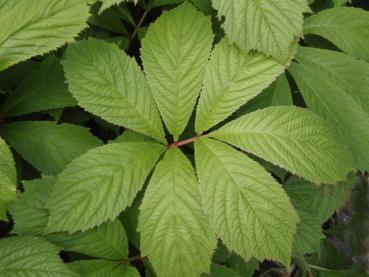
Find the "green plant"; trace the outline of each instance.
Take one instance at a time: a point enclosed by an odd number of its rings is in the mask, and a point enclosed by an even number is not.
[[[0,0],[0,33],[0,63],[1,89],[6,93],[1,110],[5,121],[0,130],[0,220],[8,220],[7,210],[14,222],[11,232],[18,236],[0,239],[0,276],[140,276],[134,265],[139,260],[138,269],[146,271],[146,276],[172,277],[219,276],[251,276],[265,259],[275,263],[270,271],[295,274],[314,271],[318,274],[344,274],[342,269],[354,274],[365,274],[365,266],[362,262],[349,263],[347,268],[329,268],[318,258],[305,254],[324,253],[326,239],[321,226],[347,202],[356,170],[367,171],[369,166],[369,63],[368,43],[369,13],[359,8],[343,7],[349,1],[329,1],[324,4],[295,0],[133,1],[101,1],[58,0],[40,1],[21,0],[13,1]],[[60,249],[81,254],[67,257],[73,262],[64,264],[57,255]],[[150,12],[159,16],[148,28],[142,26]],[[123,49],[136,54],[135,42],[140,42],[139,56],[131,57]],[[144,11],[136,22],[131,15],[140,8]],[[293,79],[299,90],[293,100],[290,86],[294,87]],[[5,141],[18,152],[16,161]],[[38,61],[28,59],[37,55],[46,55]],[[18,166],[18,178],[24,181],[18,186],[15,160]],[[89,26],[74,43],[72,39],[88,26]],[[25,177],[30,164],[32,178]],[[323,10],[313,16],[309,3],[314,10]],[[361,222],[363,217],[355,217],[353,223]],[[85,128],[93,125],[94,135]],[[355,255],[365,255],[366,247]],[[66,47],[47,54],[66,43]],[[72,109],[76,105],[84,109]]]

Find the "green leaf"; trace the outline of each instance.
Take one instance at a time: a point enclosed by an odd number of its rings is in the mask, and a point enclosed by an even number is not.
[[[168,129],[176,141],[185,128],[191,115],[201,88],[207,62],[211,49],[213,37],[210,17],[206,17],[189,3],[184,3],[178,7],[169,11],[163,13],[160,18],[150,25],[148,32],[142,42],[141,54],[145,71],[147,75],[150,87],[157,104],[162,117]]]
[[[347,175],[353,168],[349,153],[336,137],[333,131],[326,121],[306,109],[294,107],[283,107],[281,106],[268,108],[251,113],[241,117],[227,124],[218,130],[210,134],[210,136],[224,141],[244,150],[260,157],[267,161],[284,168],[299,176],[318,184],[325,183],[331,183],[333,184],[345,179]]]
[[[246,54],[236,46],[229,43],[228,39],[223,39],[220,43],[216,45],[212,53],[207,69],[199,103],[197,110],[196,123],[196,133],[202,133],[228,117],[240,107],[258,94],[272,83],[284,70],[283,66],[273,59],[260,54]]]
[[[48,121],[25,121],[21,122],[17,122],[1,126],[0,133],[15,150],[26,160],[37,169],[48,175],[55,175],[62,171],[72,160],[81,155],[90,149],[101,145],[101,141],[90,133],[88,129],[76,125],[64,124],[59,125],[54,122]]]
[[[47,277],[77,277],[78,275],[72,272],[62,261],[58,255],[58,250],[56,246],[39,238],[33,237],[12,237],[8,238],[0,239],[0,275],[3,277],[24,277],[28,276]]]
[[[123,2],[128,2],[133,1],[136,5],[138,1],[139,0],[101,0],[102,2],[102,3],[99,13],[101,13],[111,7],[115,5],[117,5]]]
[[[205,138],[195,141],[195,156],[203,202],[211,224],[229,250],[234,251],[249,261],[253,256],[259,260],[269,259],[279,261],[289,267],[292,248],[293,236],[296,230],[296,225],[298,218],[287,196],[280,185],[258,164],[240,152],[221,142]]]
[[[336,8],[326,9],[306,19],[304,25],[304,34],[312,34],[321,36],[327,39],[345,52],[356,57],[369,61],[369,49],[368,45],[369,41],[369,12],[358,8],[338,7]]]
[[[58,176],[58,180],[47,204],[47,207],[50,211],[50,215],[48,227],[48,232],[65,231],[72,233],[78,231],[84,231],[100,224],[108,220],[114,220],[119,214],[123,210],[132,203],[137,193],[142,187],[147,177],[165,148],[159,144],[144,142],[128,142],[124,143],[113,143],[93,149],[76,159]]]
[[[287,182],[284,187],[294,206],[297,210],[301,210],[313,214],[315,218],[319,219],[321,223],[325,222],[335,211],[343,206],[348,199],[349,195],[349,188],[355,180],[345,181],[333,186],[331,185],[327,185],[317,186],[300,178],[292,177]]]
[[[80,277],[140,277],[140,275],[136,268],[128,265],[125,265],[120,262],[116,262],[100,260],[82,260],[84,261],[79,261],[71,263],[68,263],[68,266],[74,271],[79,274]]]
[[[198,277],[200,273],[209,271],[212,256],[216,246],[216,241],[203,210],[198,184],[194,170],[190,162],[178,148],[172,148],[166,153],[165,157],[158,165],[154,172],[147,189],[140,210],[138,229],[141,235],[141,247],[142,255],[147,255],[156,273],[162,277]]]
[[[367,77],[369,73],[369,64],[338,52],[300,47],[297,56],[297,60],[300,64],[294,64],[289,70],[294,77],[308,107],[316,113],[326,119],[336,131],[337,136],[341,138],[352,153],[356,168],[364,170],[369,170],[369,94],[367,93],[369,89],[369,80]]]
[[[218,10],[218,17],[226,17],[223,26],[225,32],[232,42],[235,42],[240,48],[246,52],[253,50],[259,51],[284,63],[289,59],[290,49],[296,37],[301,37],[302,33],[303,17],[303,12],[309,11],[305,0],[261,0],[257,1],[253,0],[212,0],[214,8]]]
[[[136,132],[129,129],[126,129],[123,133],[114,140],[114,142],[139,142],[137,141],[145,142],[143,141],[150,142],[155,142],[151,138]]]
[[[61,46],[67,42],[72,42],[74,37],[87,26],[86,21],[88,17],[88,8],[84,1],[78,0],[56,0],[40,1],[18,0],[10,4],[4,6],[0,6],[0,26],[2,26],[0,30],[0,71],[14,64],[25,60],[37,55],[44,54]]]
[[[140,249],[140,235],[137,229],[138,224],[139,212],[139,208],[141,205],[144,194],[144,189],[137,194],[137,195],[131,206],[128,207],[119,217],[123,224],[126,231],[129,242],[133,245],[138,249]]]
[[[20,196],[18,201],[12,202],[9,206],[9,211],[11,214],[14,221],[14,226],[12,232],[13,234],[24,235],[30,235],[41,236],[48,222],[48,212],[45,206],[52,188],[56,181],[56,177],[48,176],[40,179],[36,179],[29,181],[23,181],[25,191]]]
[[[126,127],[154,138],[165,143],[164,133],[158,112],[144,76],[135,59],[128,56],[115,45],[99,40],[91,39],[72,44],[68,48],[67,53],[63,65],[69,86],[70,90],[80,105],[88,111],[98,116],[111,123]]]
[[[28,75],[24,81],[18,86],[16,90],[7,97],[0,111],[7,117],[13,116],[17,116],[29,113],[74,106],[77,103],[68,90],[64,77],[63,71],[59,61],[55,56],[51,55],[41,63],[38,68]]]
[[[11,201],[16,199],[16,194],[17,176],[16,172],[15,163],[11,152],[8,146],[4,140],[0,136],[0,220],[7,220],[6,205]]]
[[[46,239],[68,251],[73,251],[85,254],[90,256],[113,260],[120,260],[128,257],[128,241],[122,223],[117,219],[112,222],[108,222],[87,231],[70,234],[66,233],[58,233],[47,235]]]
[[[128,243],[123,226],[118,219],[113,222],[108,222],[85,232],[78,232],[73,234],[61,233],[48,234],[45,238],[49,241],[61,247],[65,250],[79,252],[87,255],[101,258],[118,260],[127,257],[128,253]],[[19,201],[15,201],[9,205],[9,210],[15,223],[13,228],[12,233],[20,235],[32,235],[43,236],[48,222],[49,213],[45,206],[49,196],[56,181],[56,178],[47,176],[42,178],[29,181],[24,181],[25,192],[21,194]]]
[[[321,224],[320,220],[314,214],[307,212],[303,210],[296,209],[297,212],[300,218],[300,221],[297,226],[297,232],[294,239],[293,248],[294,255],[301,256],[305,255],[307,253],[314,253],[319,251],[320,245],[320,240],[324,238],[322,231]]]
[[[251,100],[243,107],[238,111],[238,115],[243,115],[247,113],[271,106],[289,106],[293,105],[293,102],[291,90],[289,83],[287,79],[286,74],[282,74],[277,80],[261,93]]]
[[[229,268],[223,265],[213,264],[211,266],[211,270],[210,274],[202,274],[201,277],[242,277],[238,273]]]

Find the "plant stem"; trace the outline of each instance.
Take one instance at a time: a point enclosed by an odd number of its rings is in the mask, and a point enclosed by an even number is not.
[[[168,144],[167,147],[168,149],[176,147],[179,147],[193,142],[197,139],[201,137],[202,136],[195,136],[193,137],[182,141],[178,141],[171,144]]]
[[[142,257],[139,255],[135,256],[122,260],[124,261],[121,262],[127,263],[138,260],[144,260],[145,258],[146,257]]]
[[[137,34],[139,29],[143,23],[144,21],[144,20],[149,12],[151,8],[151,0],[150,0],[145,11],[139,21],[137,25],[136,25],[134,30],[130,38],[131,42]]]

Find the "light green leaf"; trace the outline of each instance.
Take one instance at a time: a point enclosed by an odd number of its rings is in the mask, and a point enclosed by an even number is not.
[[[7,220],[6,205],[11,201],[16,199],[16,192],[17,178],[15,164],[12,154],[8,146],[4,140],[0,136],[0,220]]]
[[[249,261],[253,256],[259,260],[268,259],[278,261],[289,267],[293,237],[296,230],[296,225],[298,218],[287,196],[280,185],[259,165],[244,154],[221,142],[205,138],[195,141],[195,158],[200,184],[200,188],[207,215],[215,230],[230,251],[234,251]]]
[[[18,86],[16,90],[7,97],[0,111],[7,117],[21,115],[29,113],[74,106],[77,103],[68,90],[67,86],[65,83],[64,74],[59,61],[55,56],[51,55],[42,62],[36,70],[29,74],[23,82]]]
[[[334,186],[328,185],[317,186],[300,178],[292,177],[287,182],[284,187],[294,206],[297,210],[301,210],[313,214],[315,218],[319,219],[321,224],[327,220],[337,210],[343,206],[348,199],[349,195],[349,188],[355,180],[350,180],[342,182]]]
[[[336,8],[326,9],[306,19],[304,25],[304,34],[310,34],[319,35],[327,39],[345,52],[356,57],[369,61],[369,12],[358,8],[338,7]]]
[[[94,227],[108,220],[114,220],[119,214],[123,210],[132,203],[137,193],[142,187],[147,177],[165,148],[159,144],[146,142],[128,142],[124,143],[113,143],[93,149],[75,160],[58,176],[58,180],[47,204],[47,207],[50,211],[50,215],[48,227],[48,232],[67,231],[71,233],[78,231],[84,231]]]
[[[297,60],[300,64],[294,64],[290,69],[291,74],[293,75],[308,107],[315,112],[327,120],[335,130],[337,135],[341,138],[352,153],[356,168],[364,170],[369,170],[369,96],[368,92],[369,88],[369,64],[338,52],[300,47],[297,56]]]
[[[162,277],[198,277],[200,273],[209,271],[212,256],[216,246],[216,241],[203,210],[196,175],[190,162],[178,148],[172,148],[166,154],[164,159],[160,162],[155,170],[147,189],[140,210],[138,229],[141,235],[141,247],[142,255],[147,255],[156,273]]]
[[[134,58],[129,57],[115,45],[99,40],[90,38],[89,40],[83,41],[73,44],[68,47],[66,58],[63,63],[64,68],[70,90],[80,105],[88,111],[102,118],[111,123],[126,127],[154,138],[165,143],[164,133],[158,112],[144,76]]]
[[[284,107],[280,106],[263,109],[243,116],[227,124],[220,129],[210,134],[210,136],[224,141],[262,158],[267,161],[284,168],[299,176],[318,184],[325,183],[331,183],[333,184],[345,179],[347,175],[353,168],[349,153],[336,137],[331,127],[326,121],[306,109],[294,107]]]
[[[228,39],[223,39],[220,43],[216,45],[212,53],[210,61],[208,65],[202,90],[197,110],[196,123],[196,133],[202,133],[228,117],[240,107],[258,94],[272,83],[284,70],[283,66],[273,59],[260,54],[246,54],[236,46],[229,43]]]
[[[77,277],[78,275],[72,272],[62,261],[58,255],[58,250],[56,246],[39,238],[31,237],[12,237],[8,238],[0,239],[0,275],[3,277],[29,277],[33,276],[42,277]]]
[[[68,251],[73,251],[85,254],[90,256],[113,260],[120,260],[128,257],[128,241],[122,223],[117,219],[112,222],[108,222],[87,231],[70,234],[66,233],[58,233],[47,235],[46,239]]]
[[[253,50],[257,50],[282,62],[286,63],[290,55],[290,49],[296,37],[302,36],[303,13],[309,10],[305,0],[261,0],[257,1],[253,0],[212,0],[214,8],[218,10],[218,17],[226,17],[223,26],[225,32],[232,42],[235,42],[240,48],[246,52]]]
[[[79,261],[71,263],[68,263],[68,266],[74,271],[79,274],[80,277],[140,277],[140,275],[136,268],[128,265],[125,265],[120,262],[116,262],[100,260],[82,260],[84,261]]]
[[[0,6],[0,42],[0,71],[14,64],[32,57],[32,56],[44,54],[61,46],[67,42],[72,42],[74,37],[87,26],[86,21],[88,17],[88,8],[85,2],[80,0],[56,0],[40,1],[18,0],[13,3],[4,6]]]
[[[25,121],[21,122],[17,122],[5,125],[0,128],[0,133],[15,150],[26,160],[37,169],[48,175],[55,175],[62,171],[72,160],[81,155],[90,149],[101,145],[101,141],[90,133],[88,129],[76,125],[66,124],[62,124],[58,125],[54,122],[48,121]]]
[[[48,221],[48,211],[44,208],[53,186],[56,182],[56,178],[51,176],[46,176],[40,179],[36,179],[29,181],[23,181],[25,191],[20,196],[18,201],[12,202],[9,206],[9,211],[14,221],[14,225],[12,233],[20,235],[30,235],[41,236]]]
[[[162,117],[168,129],[176,141],[185,128],[191,115],[201,88],[207,62],[211,49],[213,37],[210,17],[206,17],[189,3],[184,3],[178,7],[169,11],[163,13],[160,18],[150,25],[149,29],[142,42],[141,56],[151,89]]]

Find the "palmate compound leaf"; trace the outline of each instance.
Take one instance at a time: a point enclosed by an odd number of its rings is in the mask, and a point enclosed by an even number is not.
[[[0,276],[5,277],[29,277],[33,276],[42,277],[78,277],[78,275],[69,269],[62,261],[58,254],[59,250],[56,246],[40,238],[25,236],[27,237],[15,237],[5,238],[0,240]]]
[[[336,131],[337,136],[341,138],[352,153],[356,168],[365,171],[369,169],[369,96],[368,92],[369,88],[369,64],[365,62],[339,52],[303,47],[299,47],[296,58],[298,64],[293,64],[289,70],[295,79],[306,104],[313,111],[327,120]]]
[[[36,69],[29,74],[24,80],[6,99],[1,109],[1,113],[7,117],[23,115],[29,113],[62,108],[75,105],[76,101],[68,90],[67,84],[65,82],[64,74],[59,60],[53,55],[51,55],[38,65]]]
[[[200,273],[209,271],[212,256],[216,246],[216,241],[206,217],[202,206],[199,188],[194,170],[190,162],[178,148],[169,149],[164,158],[156,168],[146,191],[140,211],[138,229],[141,234],[141,248],[143,255],[147,255],[156,273],[162,277],[198,277]]]
[[[327,39],[345,52],[356,57],[369,61],[369,12],[358,8],[338,7],[336,8],[326,9],[313,16],[307,18],[304,23],[304,34],[310,34],[319,35]]]
[[[141,54],[145,71],[147,75],[149,84],[157,104],[162,117],[168,129],[176,141],[185,128],[191,115],[201,88],[206,66],[212,45],[213,37],[210,17],[205,16],[189,3],[185,3],[176,8],[164,13],[158,20],[151,24],[146,35],[142,42]]]
[[[264,168],[244,154],[221,142],[206,138],[201,138],[195,142],[195,156],[197,172],[199,177],[201,194],[207,215],[213,227],[229,250],[234,251],[248,260],[254,257],[260,260],[268,259],[278,261],[289,267],[293,237],[296,230],[296,224],[299,219],[283,189]]]
[[[232,42],[235,42],[240,48],[246,52],[256,50],[274,58],[284,63],[288,61],[290,54],[290,50],[294,40],[302,35],[303,16],[303,12],[307,12],[309,9],[305,0],[257,0],[212,0],[213,7],[218,10],[218,17],[226,17],[223,26],[225,32]]]
[[[81,277],[140,277],[139,273],[135,267],[127,265],[117,261],[115,262],[111,261],[99,260],[83,260],[75,262],[69,263],[68,262],[68,266]]]
[[[246,54],[235,45],[230,43],[226,38],[216,45],[212,53],[207,68],[204,82],[197,110],[196,119],[196,133],[202,133],[228,117],[240,107],[261,92],[273,82],[283,71],[284,67],[273,58],[269,58],[261,54],[253,53]]]
[[[154,138],[165,143],[164,133],[161,122],[160,117],[145,78],[136,61],[121,50],[115,45],[104,41],[90,38],[91,39],[72,44],[68,47],[66,58],[62,63],[64,68],[69,88],[81,107],[111,123],[126,127]]]
[[[90,149],[101,145],[101,141],[90,133],[88,129],[80,126],[69,124],[57,124],[51,121],[20,121],[0,126],[0,135],[26,160],[37,169],[43,173],[49,175],[55,175],[62,171],[72,160],[81,155]]]
[[[286,107],[278,106],[264,109],[245,115],[227,124],[218,130],[210,134],[209,136],[229,143],[239,148],[262,158],[267,161],[284,168],[295,174],[315,183],[320,184],[325,183],[334,184],[345,179],[347,175],[353,168],[350,155],[344,146],[337,138],[332,128],[326,121],[315,114],[305,109],[294,107]]]
[[[93,149],[76,159],[70,164],[66,168],[58,177],[57,182],[46,206],[49,210],[50,214],[47,230],[49,232],[67,231],[71,233],[78,231],[84,231],[109,220],[114,220],[119,214],[123,210],[132,203],[137,193],[142,187],[147,177],[156,163],[159,157],[164,152],[165,147],[157,143],[141,142],[127,142],[125,143],[113,143]]]
[[[16,193],[17,178],[15,164],[12,154],[8,146],[4,140],[0,136],[0,220],[7,220],[7,215],[6,210],[7,204],[11,201],[15,200],[17,196]]]
[[[14,64],[32,57],[32,56],[44,54],[61,46],[67,42],[71,42],[75,36],[87,26],[86,21],[88,17],[88,8],[84,1],[78,0],[44,0],[40,1],[24,0],[19,0],[15,1],[7,1],[12,3],[0,6],[0,71]]]

